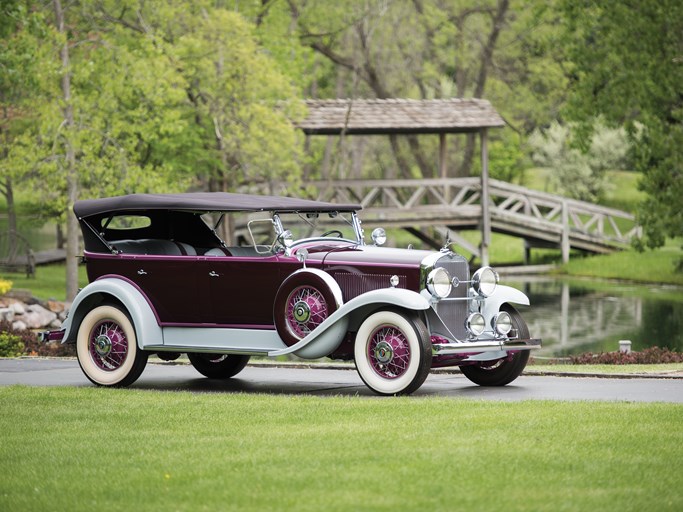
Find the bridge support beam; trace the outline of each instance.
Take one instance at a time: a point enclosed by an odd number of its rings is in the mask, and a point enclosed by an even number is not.
[[[481,250],[480,250],[482,266],[489,266],[489,254],[488,249],[490,244],[491,230],[491,222],[489,206],[489,187],[488,164],[488,134],[486,129],[481,129],[480,134],[481,158],[481,212],[482,216],[481,221]]]

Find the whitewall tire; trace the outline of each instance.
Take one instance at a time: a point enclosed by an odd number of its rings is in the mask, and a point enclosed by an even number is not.
[[[126,386],[131,384],[140,376],[146,365],[148,354],[139,349],[134,327],[127,314],[117,307],[109,305],[103,305],[95,308],[84,317],[79,328],[77,338],[77,355],[80,367],[88,379],[97,385],[106,386]]]
[[[402,314],[389,310],[382,310],[371,315],[362,323],[358,331],[354,347],[354,353],[356,368],[363,382],[376,393],[382,395],[393,395],[410,394],[419,388],[428,376],[432,360],[432,348],[430,338],[424,323],[411,313]]]

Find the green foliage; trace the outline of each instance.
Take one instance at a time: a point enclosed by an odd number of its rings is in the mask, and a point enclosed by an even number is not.
[[[558,189],[566,196],[585,201],[598,202],[603,200],[609,187],[607,170],[624,168],[629,149],[625,130],[608,128],[598,122],[595,127],[586,152],[572,146],[572,126],[553,122],[546,130],[534,132],[529,139],[529,144],[533,152],[533,160],[537,165],[552,168],[551,180],[555,181]]]
[[[21,337],[6,331],[0,331],[0,357],[16,357],[21,355],[24,350],[24,345],[21,339]]]
[[[566,20],[565,43],[572,65],[570,102],[566,111],[571,118],[584,123],[584,142],[590,132],[590,122],[596,113],[603,115],[607,122],[617,125],[625,124],[635,142],[633,146],[633,158],[637,170],[643,173],[642,188],[648,195],[639,211],[639,218],[644,227],[645,243],[649,248],[662,246],[666,237],[679,236],[683,231],[683,112],[681,101],[680,85],[683,81],[683,61],[681,57],[683,42],[683,3],[676,0],[646,0],[632,4],[604,0],[586,3],[563,0],[561,4],[563,16]]]

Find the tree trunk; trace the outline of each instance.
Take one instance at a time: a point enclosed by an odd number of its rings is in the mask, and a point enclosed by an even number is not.
[[[73,301],[78,291],[78,263],[77,259],[79,239],[78,234],[78,222],[73,212],[73,207],[78,195],[78,184],[76,166],[75,151],[72,144],[72,133],[74,126],[73,106],[71,100],[70,66],[69,59],[68,38],[60,49],[62,72],[61,83],[62,97],[64,104],[62,111],[66,135],[64,139],[66,152],[65,157],[67,194],[66,231],[66,301]],[[53,0],[53,5],[58,33],[66,34],[64,19],[64,12],[60,0]]]

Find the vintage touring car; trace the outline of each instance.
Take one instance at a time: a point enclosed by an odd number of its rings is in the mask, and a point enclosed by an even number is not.
[[[292,198],[221,193],[188,193],[184,194],[139,194],[75,202],[74,211],[81,225],[85,249],[83,257],[90,283],[77,294],[62,330],[45,333],[44,338],[77,344],[78,361],[88,379],[101,386],[127,386],[139,378],[151,353],[170,361],[185,353],[194,367],[204,376],[216,379],[230,378],[242,370],[252,356],[295,356],[305,359],[331,358],[354,361],[361,379],[372,390],[381,395],[408,394],[418,389],[434,367],[458,366],[472,382],[486,386],[504,386],[518,377],[528,361],[530,350],[540,347],[540,340],[531,338],[526,325],[513,304],[529,305],[528,298],[518,290],[498,284],[498,274],[490,267],[482,267],[471,275],[467,259],[445,248],[439,252],[381,247],[387,237],[381,227],[372,232],[373,245],[366,244],[359,216],[360,205],[327,203]]]

